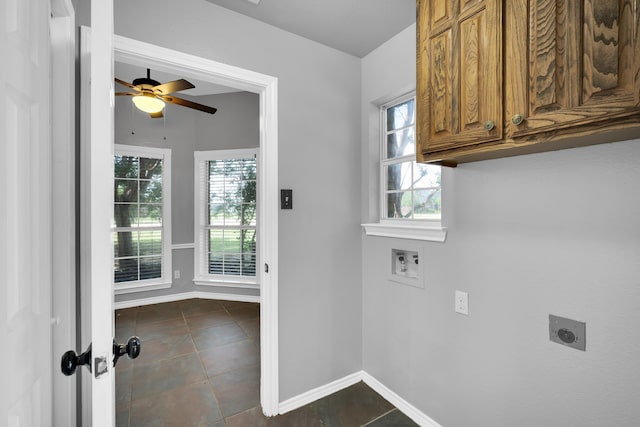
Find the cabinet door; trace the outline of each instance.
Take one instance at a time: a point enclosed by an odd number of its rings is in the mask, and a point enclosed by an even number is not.
[[[502,102],[502,2],[498,0],[417,0],[417,106],[418,160],[431,160],[429,153],[463,147],[501,139],[503,135]]]
[[[640,92],[639,75],[640,54],[638,45],[639,5],[637,0],[538,0],[534,1],[512,0],[506,3],[506,42],[507,55],[510,59],[507,68],[506,116],[509,121],[508,136],[540,141],[560,134],[609,126],[616,121],[632,121],[631,116],[638,113]],[[516,125],[519,117],[524,120]]]

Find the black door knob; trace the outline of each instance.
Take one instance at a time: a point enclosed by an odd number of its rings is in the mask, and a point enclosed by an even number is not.
[[[61,370],[64,375],[69,376],[73,375],[75,373],[77,366],[85,365],[91,373],[91,343],[86,351],[78,356],[75,351],[71,350],[64,353],[61,360]]]
[[[134,359],[138,357],[140,353],[141,349],[141,342],[138,336],[134,336],[129,338],[127,344],[118,344],[114,339],[113,344],[113,365],[115,366],[119,358],[125,354],[127,354],[130,359]]]

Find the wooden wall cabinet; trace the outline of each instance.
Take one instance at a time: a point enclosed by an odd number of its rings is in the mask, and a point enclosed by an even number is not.
[[[463,162],[552,150],[640,137],[640,0],[417,0],[417,161],[454,165]]]

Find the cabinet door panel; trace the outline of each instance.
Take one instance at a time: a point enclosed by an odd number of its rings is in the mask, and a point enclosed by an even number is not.
[[[429,108],[432,113],[430,138],[445,137],[452,134],[453,125],[452,120],[451,107],[453,103],[452,95],[451,80],[451,73],[453,70],[453,61],[451,49],[451,31],[447,31],[442,34],[432,39],[430,45],[430,52],[433,63],[430,79],[431,93],[430,101],[431,103]]]
[[[424,154],[501,139],[503,134],[502,105],[502,63],[501,2],[497,0],[458,0],[454,3],[425,0],[418,0],[417,110],[418,118],[419,149],[418,158]],[[425,26],[426,21],[432,26]]]
[[[565,98],[563,90],[567,88],[558,82],[566,81],[566,68],[561,66],[558,62],[558,51],[565,51],[566,19],[562,22],[557,22],[553,19],[549,19],[550,16],[566,16],[558,9],[562,5],[554,0],[539,0],[530,11],[531,32],[529,64],[530,74],[529,82],[530,94],[530,102],[529,111],[533,114],[541,112],[556,110],[562,107],[562,102]]]
[[[584,32],[583,59],[583,97],[585,104],[591,102],[598,102],[595,98],[606,96],[618,97],[622,95],[633,96],[633,65],[635,57],[639,54],[637,45],[634,55],[634,46],[633,33],[634,27],[632,6],[629,2],[609,1],[585,1],[583,28]]]
[[[451,16],[451,12],[453,8],[452,1],[450,0],[444,0],[442,1],[429,2],[430,11],[429,16],[431,17],[430,22],[430,28],[436,28],[436,26],[448,20]],[[422,2],[426,4],[428,2]]]
[[[473,11],[479,8],[483,8],[485,0],[460,0],[459,5],[460,16],[464,16],[468,13],[474,13]]]
[[[483,25],[482,20],[482,15],[477,15],[472,18],[462,22],[460,27],[461,33],[461,78],[460,82],[461,86],[460,90],[461,100],[460,104],[461,118],[461,131],[476,129],[481,126],[480,123],[479,98],[482,94],[481,82],[480,78],[482,71],[480,68],[481,64],[481,53],[479,49],[482,41],[480,32]]]
[[[637,68],[638,46],[634,37],[637,32],[637,5],[632,4],[636,0],[587,0],[580,2],[569,0],[537,0],[529,2],[527,17],[508,16],[508,28],[517,29],[519,23],[528,22],[528,64],[521,58],[514,63],[515,70],[510,76],[523,72],[527,75],[528,90],[524,92],[514,91],[511,98],[507,97],[507,111],[522,114],[526,120],[520,125],[510,125],[509,134],[514,137],[524,136],[571,127],[596,124],[602,121],[637,113],[638,103],[638,83],[634,72]],[[506,84],[517,84],[517,80],[511,79]],[[525,67],[520,72],[518,63]],[[524,95],[528,99],[518,99]]]

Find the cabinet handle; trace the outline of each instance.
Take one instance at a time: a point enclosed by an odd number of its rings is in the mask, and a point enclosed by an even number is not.
[[[524,121],[524,117],[520,114],[516,114],[512,117],[511,122],[515,125],[519,125]]]
[[[484,128],[486,131],[490,131],[494,129],[495,127],[495,122],[491,120],[484,122]]]

